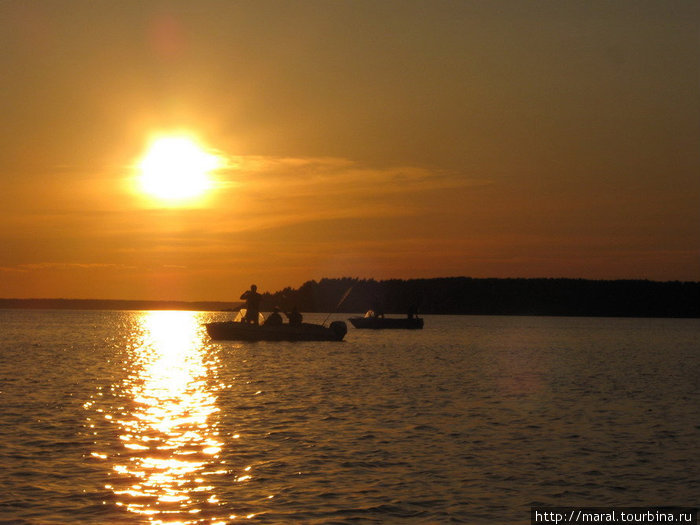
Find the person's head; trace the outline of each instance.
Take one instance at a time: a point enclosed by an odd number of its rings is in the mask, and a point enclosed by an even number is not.
[[[251,287],[250,287],[253,292],[257,291],[257,286],[254,284],[252,284]]]

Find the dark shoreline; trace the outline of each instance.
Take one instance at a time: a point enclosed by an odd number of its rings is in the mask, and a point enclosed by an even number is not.
[[[232,311],[240,307],[240,301],[234,302],[223,302],[201,301],[192,302],[180,301],[119,300],[83,299],[59,299],[42,298],[36,299],[30,298],[16,299],[0,298],[0,309],[45,309],[68,310],[177,310],[204,311]]]
[[[298,290],[288,289],[263,296],[263,304],[288,308],[294,305],[307,312],[363,312],[378,303],[385,313],[405,314],[410,306],[415,306],[423,314],[604,317],[693,318],[700,317],[700,282],[663,282],[643,280],[597,280],[550,278],[518,278],[500,279],[451,277],[445,278],[378,281],[354,278],[326,279],[304,283]],[[351,287],[351,293],[338,309],[338,302]]]
[[[545,316],[679,318],[700,318],[700,282],[629,280],[543,279],[478,279],[463,277],[379,281],[346,277],[307,282],[296,289],[288,288],[272,293],[263,293],[262,310],[271,310],[275,305],[285,310],[297,306],[302,312],[339,312],[350,313],[363,312],[379,302],[386,314],[405,314],[409,306],[414,305],[423,314],[470,315],[522,315]],[[25,298],[21,299],[0,299],[0,309],[142,310],[236,311],[241,305],[240,301],[175,301]],[[338,308],[338,303],[348,289],[352,290]]]

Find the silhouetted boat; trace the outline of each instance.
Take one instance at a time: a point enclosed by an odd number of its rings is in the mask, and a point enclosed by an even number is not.
[[[265,341],[341,341],[347,332],[347,324],[342,321],[334,321],[327,327],[322,325],[306,323],[294,325],[289,324],[275,325],[254,325],[240,322],[228,321],[226,322],[212,322],[205,325],[209,336],[214,340]]]
[[[362,329],[422,329],[424,322],[422,318],[414,317],[397,318],[379,317],[367,314],[363,317],[354,317],[348,319],[355,328]]]

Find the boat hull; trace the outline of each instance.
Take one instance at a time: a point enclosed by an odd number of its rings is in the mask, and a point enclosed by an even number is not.
[[[349,320],[355,328],[362,329],[423,329],[423,318],[395,318],[373,317],[355,317],[353,318],[349,318]]]
[[[229,321],[225,322],[212,322],[205,325],[211,340],[261,341],[341,341],[347,332],[347,325],[341,321],[333,321],[329,327],[307,323],[296,325],[285,324],[276,326],[260,326],[237,322]]]

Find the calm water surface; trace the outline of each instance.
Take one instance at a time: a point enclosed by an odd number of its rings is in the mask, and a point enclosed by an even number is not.
[[[427,316],[424,331],[349,331],[343,343],[212,343],[201,323],[227,318],[225,314],[198,312],[121,312],[0,310],[0,523],[175,524],[260,523],[529,523],[530,505],[636,506],[641,505],[697,506],[700,502],[700,320]],[[321,322],[324,316],[306,315],[306,320]]]

